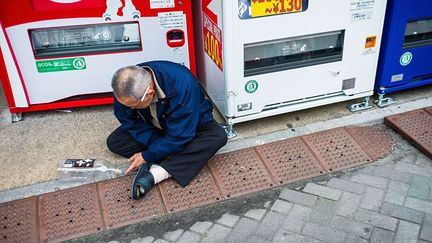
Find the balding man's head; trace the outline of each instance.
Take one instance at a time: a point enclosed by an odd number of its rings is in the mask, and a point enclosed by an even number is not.
[[[120,69],[114,73],[111,84],[114,94],[117,98],[124,97],[129,97],[138,100],[142,97],[144,93],[149,86],[152,80],[151,74],[142,67],[134,66],[128,66]]]

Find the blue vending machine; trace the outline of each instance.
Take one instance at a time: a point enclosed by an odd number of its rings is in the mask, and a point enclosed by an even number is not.
[[[397,102],[389,97],[383,97],[388,93],[426,85],[432,84],[432,0],[418,0],[414,1],[400,0],[389,0],[387,9],[384,33],[381,50],[375,90],[379,94],[379,99],[375,102],[379,107],[383,107]]]

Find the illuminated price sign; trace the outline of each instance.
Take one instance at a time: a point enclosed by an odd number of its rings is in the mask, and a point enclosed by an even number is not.
[[[242,19],[248,19],[252,18],[268,16],[284,14],[300,12],[306,11],[308,7],[308,0],[238,0],[239,2],[238,9],[239,7],[239,17]]]
[[[222,32],[217,25],[212,22],[209,17],[208,17],[204,14],[203,22],[204,34],[204,49],[207,54],[219,68],[219,69],[223,70],[222,55]]]

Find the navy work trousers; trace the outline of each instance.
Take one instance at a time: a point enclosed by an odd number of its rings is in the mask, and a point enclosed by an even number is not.
[[[217,122],[214,120],[198,127],[195,138],[184,146],[183,151],[171,155],[166,159],[160,162],[160,166],[170,173],[175,180],[183,187],[188,185],[193,178],[216,152],[227,143],[227,137],[224,129],[219,126]],[[107,145],[110,150],[111,151],[124,157],[129,158],[136,153],[145,151],[148,148],[134,139],[130,134],[119,127],[107,138]]]

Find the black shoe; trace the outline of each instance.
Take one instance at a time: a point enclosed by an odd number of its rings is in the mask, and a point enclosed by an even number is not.
[[[154,179],[153,175],[149,172],[149,167],[151,166],[146,163],[145,163],[140,166],[140,167],[133,181],[132,186],[132,191],[131,189],[132,194],[132,198],[136,200],[143,198],[148,191],[150,191],[154,184]]]

